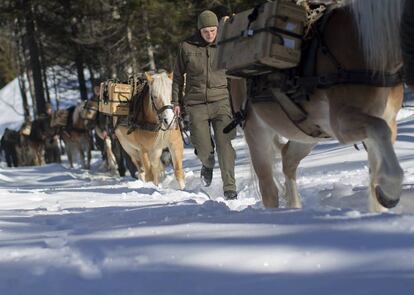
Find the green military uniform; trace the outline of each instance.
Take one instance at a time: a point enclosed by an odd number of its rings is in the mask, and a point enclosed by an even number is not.
[[[173,92],[172,99],[173,103],[185,108],[190,117],[190,123],[191,141],[196,150],[197,154],[203,165],[209,168],[214,168],[214,147],[212,141],[213,137],[216,146],[223,184],[223,191],[236,191],[234,172],[235,152],[230,142],[236,135],[235,130],[228,134],[223,134],[223,128],[229,124],[232,120],[232,113],[229,100],[228,82],[224,70],[213,70],[213,66],[217,48],[214,43],[207,43],[198,31],[196,34],[181,44],[175,65],[173,83]],[[183,97],[184,74],[185,76],[185,94]],[[214,131],[214,135],[212,138],[210,123]]]
[[[404,64],[405,79],[406,83],[414,89],[414,0],[406,0],[403,12],[401,23],[401,38],[402,52]]]

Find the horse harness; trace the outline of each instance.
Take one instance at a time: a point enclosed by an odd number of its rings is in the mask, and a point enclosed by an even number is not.
[[[137,129],[151,132],[155,132],[164,131],[168,130],[175,121],[174,119],[167,128],[162,128],[161,115],[165,110],[169,109],[173,109],[173,105],[165,105],[160,108],[157,107],[151,94],[149,85],[147,81],[143,82],[137,86],[138,84],[134,79],[133,88],[133,93],[135,93],[132,98],[130,102],[130,112],[128,116],[123,116],[118,120],[114,129],[118,126],[124,126],[129,128],[127,134],[131,133]],[[143,103],[146,95],[150,96],[151,103],[153,108],[157,114],[158,119],[156,123],[146,122],[142,120],[138,121],[138,116],[144,112]],[[129,82],[131,86],[131,82],[129,81]]]
[[[311,39],[306,41],[307,47],[302,50],[302,64],[295,68],[284,70],[275,71],[271,73],[252,77],[247,77],[248,94],[246,99],[243,103],[241,110],[234,114],[234,120],[222,131],[228,133],[238,125],[244,127],[245,122],[247,115],[247,108],[249,103],[263,103],[267,102],[278,103],[283,111],[288,117],[301,131],[310,136],[316,138],[331,138],[321,127],[310,120],[307,113],[300,104],[305,101],[309,101],[311,95],[317,89],[325,89],[339,85],[368,85],[376,87],[392,87],[402,83],[402,72],[379,74],[369,70],[346,70],[338,61],[326,45],[322,35],[326,25],[338,5],[332,5],[327,8],[325,13],[312,29],[313,35]],[[317,75],[315,75],[317,54],[320,51],[323,55],[327,57],[336,68],[336,72]]]

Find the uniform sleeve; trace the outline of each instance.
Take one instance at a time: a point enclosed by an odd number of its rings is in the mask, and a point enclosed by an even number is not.
[[[182,44],[181,44],[176,58],[173,75],[172,97],[172,103],[175,105],[183,105],[183,95],[184,79],[184,75],[186,72],[185,55],[184,57],[183,51]]]
[[[414,0],[406,0],[403,14],[401,22],[401,41],[402,53],[404,65],[405,78],[407,84],[413,86],[414,84]]]

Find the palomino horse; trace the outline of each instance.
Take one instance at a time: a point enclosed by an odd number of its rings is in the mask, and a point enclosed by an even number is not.
[[[68,109],[69,113],[67,126],[63,131],[61,135],[63,140],[64,141],[70,167],[73,168],[73,157],[77,154],[79,154],[82,168],[86,169],[90,169],[91,153],[91,141],[90,130],[94,127],[90,123],[94,116],[96,116],[97,109],[90,106],[87,101],[81,103]]]
[[[163,149],[168,147],[171,153],[176,179],[181,190],[185,187],[184,173],[182,164],[183,156],[183,143],[179,128],[177,128],[176,122],[171,103],[172,83],[171,74],[170,76],[166,72],[152,75],[147,75],[147,85],[139,97],[142,101],[142,110],[135,119],[134,125],[135,129],[130,133],[128,127],[117,123],[118,118],[114,117],[115,133],[125,151],[128,153],[138,170],[140,179],[146,181],[153,181],[157,186],[160,182],[160,176],[163,169],[160,159]]]
[[[403,93],[402,84],[396,86],[384,87],[367,83],[349,83],[325,88],[318,88],[310,95],[309,99],[297,102],[307,114],[309,120],[326,134],[344,144],[363,142],[367,150],[370,175],[369,194],[370,209],[376,211],[384,211],[395,206],[399,201],[403,176],[403,171],[400,166],[392,145],[396,139],[396,115],[402,105]],[[325,44],[325,52],[319,47],[316,59],[316,75],[336,73],[338,64],[345,70],[367,70],[374,76],[381,77],[398,72],[401,67],[399,39],[399,25],[403,0],[346,0],[343,6],[334,10],[327,22],[321,37]],[[244,80],[234,80],[232,84],[234,105],[236,109],[245,108],[247,112],[245,128],[245,138],[248,144],[254,169],[259,179],[259,186],[264,205],[268,207],[279,207],[278,189],[273,176],[273,165],[270,160],[277,152],[281,152],[288,206],[300,209],[301,203],[296,182],[296,171],[300,162],[321,139],[309,135],[290,119],[280,103],[274,102],[253,103],[247,91]],[[289,139],[285,145],[282,141],[281,136]],[[331,54],[325,54],[327,48]]]

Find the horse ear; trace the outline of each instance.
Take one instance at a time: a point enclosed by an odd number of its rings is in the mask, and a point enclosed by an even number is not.
[[[146,78],[149,83],[150,83],[154,80],[153,79],[152,75],[147,72],[145,72]]]
[[[168,78],[172,80],[173,78],[173,72],[169,72],[171,73],[168,73]]]

